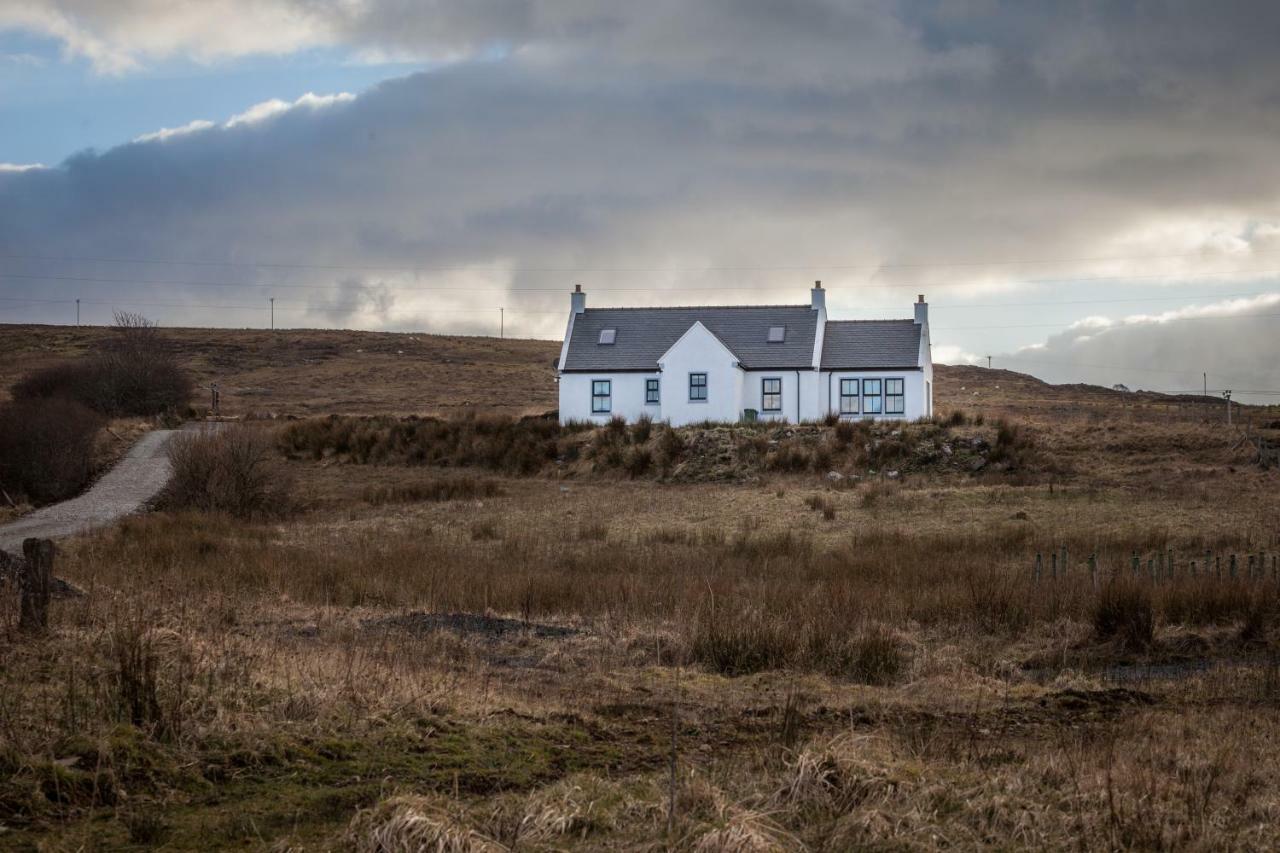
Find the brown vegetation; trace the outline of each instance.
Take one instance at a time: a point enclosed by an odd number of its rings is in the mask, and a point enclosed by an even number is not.
[[[74,401],[61,399],[47,400],[26,400],[0,404],[0,486],[12,501],[28,500],[34,503],[46,503],[71,497],[85,487],[95,472],[94,461],[95,439],[103,423],[101,416]]]

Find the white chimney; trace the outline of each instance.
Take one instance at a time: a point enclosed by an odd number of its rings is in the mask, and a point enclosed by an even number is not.
[[[914,306],[914,315],[915,323],[921,325],[926,325],[928,322],[928,305],[925,301],[925,295],[919,294],[917,303]]]
[[[825,292],[822,287],[821,281],[815,281],[813,289],[811,291],[811,305],[814,310],[825,310]]]
[[[579,283],[571,294],[571,310],[573,314],[580,314],[585,312],[586,304],[586,295],[583,291]]]

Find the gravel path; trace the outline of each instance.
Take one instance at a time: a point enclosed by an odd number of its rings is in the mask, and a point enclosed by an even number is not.
[[[124,458],[85,493],[75,498],[39,509],[8,524],[0,525],[0,550],[21,554],[22,541],[27,537],[56,538],[75,534],[106,525],[138,510],[148,501],[157,495],[167,482],[170,472],[167,450],[168,442],[178,430],[156,430],[146,434],[132,447]]]

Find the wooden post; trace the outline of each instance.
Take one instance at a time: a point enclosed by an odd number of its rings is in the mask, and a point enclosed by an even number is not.
[[[1068,550],[1066,545],[1062,545],[1062,556],[1061,565],[1062,575],[1064,579],[1067,577],[1068,571]]]
[[[1171,547],[1167,552],[1167,574],[1168,578],[1173,579],[1176,575],[1174,557]]]
[[[1230,555],[1229,566],[1229,576],[1233,581],[1237,576],[1237,555],[1233,553]]]
[[[1140,572],[1140,559],[1136,550],[1132,552],[1131,565],[1132,575],[1136,578]]]
[[[53,542],[47,539],[27,538],[23,543],[24,563],[21,570],[20,582],[20,630],[39,633],[48,627],[48,609],[51,592],[52,569],[54,550]]]
[[[1088,562],[1092,588],[1096,589],[1098,588],[1097,567],[1097,558],[1096,553],[1089,556]]]
[[[1196,562],[1191,560],[1190,565],[1189,575],[1192,580],[1196,579],[1197,573]]]
[[[1051,579],[1056,581],[1058,574],[1058,556],[1056,552],[1051,554]]]
[[[1038,585],[1041,580],[1043,569],[1043,562],[1041,552],[1036,554],[1034,573],[1034,580]]]

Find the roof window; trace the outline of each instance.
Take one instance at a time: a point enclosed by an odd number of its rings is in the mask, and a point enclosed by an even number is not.
[[[614,345],[616,338],[616,329],[610,328],[601,330],[598,341],[599,345]]]
[[[772,326],[769,328],[767,341],[770,343],[782,343],[785,339],[785,326]]]

